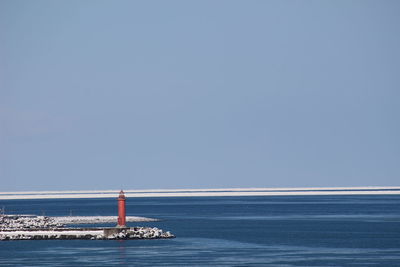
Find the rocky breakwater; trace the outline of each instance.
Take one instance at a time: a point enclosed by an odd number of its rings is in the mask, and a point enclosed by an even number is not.
[[[134,227],[132,228],[65,228],[49,229],[47,230],[43,229],[15,230],[11,231],[11,230],[0,231],[0,241],[17,240],[39,240],[60,239],[65,240],[78,239],[101,240],[113,240],[144,239],[157,239],[174,238],[175,236],[170,233],[154,227]]]
[[[65,225],[56,221],[53,218],[44,216],[26,215],[0,215],[0,230],[6,230],[29,229],[43,229],[56,228],[65,227]]]
[[[50,217],[40,216],[11,215],[2,215],[0,218],[0,241],[13,240],[37,240],[58,239],[62,239],[66,240],[71,239],[109,240],[122,239],[155,239],[174,238],[175,236],[168,231],[164,232],[164,231],[155,227],[132,227],[120,228],[116,227],[106,228],[68,228],[58,222]]]
[[[108,228],[104,229],[104,237],[99,239],[151,239],[170,238],[174,238],[175,236],[168,231],[164,232],[164,231],[155,227],[132,227],[130,228]]]

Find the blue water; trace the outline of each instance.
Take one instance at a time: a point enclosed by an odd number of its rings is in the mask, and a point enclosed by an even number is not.
[[[154,226],[173,232],[178,238],[166,240],[135,240],[113,241],[75,240],[12,241],[0,242],[0,266],[200,266],[365,266],[370,265],[391,266],[400,266],[400,196],[381,195],[375,196],[307,196],[245,197],[193,197],[171,198],[129,198],[127,204],[127,214],[131,215],[158,218],[163,221],[148,223],[133,223],[129,226],[142,225]],[[102,199],[15,200],[0,200],[0,207],[5,206],[7,213],[31,214],[55,216],[80,215],[116,215],[116,199]]]

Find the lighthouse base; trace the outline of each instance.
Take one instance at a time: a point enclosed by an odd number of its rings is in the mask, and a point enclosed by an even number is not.
[[[104,236],[107,237],[114,235],[116,235],[124,231],[125,229],[125,231],[130,228],[121,226],[118,226],[114,228],[105,228],[104,231]]]

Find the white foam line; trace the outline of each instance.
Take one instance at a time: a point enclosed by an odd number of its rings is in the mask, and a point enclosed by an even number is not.
[[[54,217],[50,217],[55,220],[55,222],[63,224],[84,224],[105,223],[112,223],[116,221],[117,216],[58,216]],[[126,221],[129,222],[142,222],[157,221],[156,219],[144,217],[132,216],[126,216]]]
[[[316,195],[396,195],[400,194],[400,191],[389,190],[393,188],[384,187],[385,191],[380,191],[375,189],[375,191],[354,191],[338,190],[339,188],[326,189],[316,188],[301,188],[306,191],[266,191],[251,191],[247,189],[241,189],[247,192],[239,191],[222,192],[216,191],[211,191],[181,192],[172,191],[171,193],[165,192],[159,193],[155,191],[142,193],[131,193],[126,190],[126,197],[180,197],[223,196],[293,196]],[[118,191],[113,191],[112,194],[94,193],[87,194],[83,193],[70,195],[68,194],[45,194],[42,192],[37,192],[37,194],[23,195],[0,195],[0,199],[6,200],[7,199],[37,199],[80,198],[116,198]],[[310,191],[313,190],[336,190],[338,191]],[[291,189],[286,189],[287,190],[293,190]],[[278,190],[282,189],[274,189]]]

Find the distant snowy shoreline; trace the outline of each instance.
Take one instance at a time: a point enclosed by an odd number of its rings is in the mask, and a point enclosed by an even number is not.
[[[304,188],[234,188],[212,189],[168,189],[146,190],[124,190],[127,197],[186,197],[239,196],[286,196],[319,195],[395,195],[400,194],[400,186],[396,187],[379,187],[326,187]],[[115,198],[119,190],[88,190],[86,191],[36,191],[14,192],[0,192],[0,199],[4,200],[11,199],[46,199],[69,198]]]

